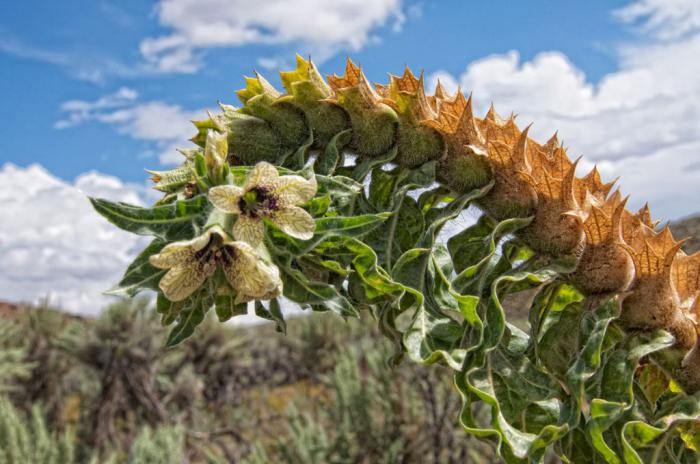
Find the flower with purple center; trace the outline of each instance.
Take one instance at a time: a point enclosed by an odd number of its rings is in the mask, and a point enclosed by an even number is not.
[[[159,281],[159,286],[166,298],[171,301],[181,301],[193,294],[220,266],[227,282],[236,293],[236,303],[274,298],[282,294],[282,284],[277,267],[263,259],[253,247],[246,242],[231,240],[220,227],[215,226],[192,240],[175,242],[167,245],[157,254],[150,256],[149,261],[156,268],[169,270]]]
[[[256,246],[263,241],[264,227],[263,219],[268,219],[286,234],[299,239],[306,240],[312,238],[315,228],[315,221],[310,214],[298,206],[307,202],[316,194],[317,186],[314,176],[308,180],[300,176],[294,175],[280,176],[274,166],[265,162],[260,162],[250,172],[243,187],[228,185],[217,186],[210,189],[208,196],[212,204],[221,211],[238,216],[232,231],[234,239],[244,241]]]

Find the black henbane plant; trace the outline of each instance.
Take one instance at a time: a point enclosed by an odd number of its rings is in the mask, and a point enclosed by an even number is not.
[[[246,79],[247,87],[237,92],[243,107],[221,105],[222,113],[196,122],[195,149],[183,150],[184,163],[172,171],[152,172],[155,185],[165,196],[150,208],[92,199],[95,209],[119,228],[155,238],[131,265],[112,293],[130,296],[145,288],[158,292],[157,309],[165,325],[175,324],[166,343],[172,346],[190,336],[212,307],[222,322],[245,311],[253,302],[256,314],[285,327],[277,298],[283,296],[299,305],[351,318],[368,312],[397,346],[396,362],[404,355],[423,364],[441,363],[453,369],[455,385],[464,402],[460,421],[466,431],[492,443],[505,462],[541,462],[548,451],[566,462],[697,462],[700,430],[700,350],[698,343],[696,296],[700,287],[700,254],[686,256],[667,228],[657,232],[646,207],[634,214],[627,211],[621,193],[601,181],[596,169],[581,179],[556,136],[540,145],[517,127],[513,117],[503,120],[492,107],[483,119],[473,116],[471,100],[459,92],[449,97],[439,84],[434,95],[425,95],[422,81],[407,69],[401,77],[392,76],[389,85],[372,85],[350,60],[343,76],[329,76],[327,84],[310,61],[297,57],[297,70],[280,73],[286,93],[282,94],[260,76]],[[508,323],[501,303],[506,295],[530,294],[528,333]],[[476,224],[442,241],[436,238],[444,226],[473,204],[484,212]],[[480,422],[472,413],[472,405],[481,402],[490,410],[490,421]]]

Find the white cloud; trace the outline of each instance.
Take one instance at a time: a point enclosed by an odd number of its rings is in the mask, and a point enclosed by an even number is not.
[[[696,0],[640,0],[613,12],[615,16],[625,22],[635,24],[643,23],[640,26],[642,31],[654,33],[658,39],[675,39],[700,28],[700,3]]]
[[[57,121],[53,127],[60,129],[66,129],[90,122],[98,122],[114,126],[118,132],[135,139],[154,143],[161,164],[176,164],[182,161],[182,157],[176,152],[176,148],[186,147],[195,131],[190,121],[205,118],[206,110],[186,111],[179,106],[159,101],[137,102],[138,93],[128,88],[121,88],[117,92],[101,97],[94,101],[71,100],[63,103],[60,108],[64,118]]]
[[[678,0],[670,1],[642,0],[616,12],[617,16],[655,33],[657,38],[650,42],[624,45],[619,48],[619,70],[604,76],[597,85],[588,81],[584,73],[559,52],[540,53],[532,61],[521,62],[517,51],[487,57],[469,64],[458,78],[439,71],[430,77],[433,86],[438,77],[447,88],[455,89],[459,84],[464,91],[473,91],[477,110],[484,113],[492,100],[501,111],[515,111],[522,126],[534,122],[531,132],[537,139],[545,140],[557,129],[574,156],[584,155],[588,161],[598,162],[604,172],[613,177],[623,175],[621,186],[636,199],[648,199],[660,215],[673,218],[697,212],[699,206],[691,199],[700,196],[695,170],[687,169],[700,163],[700,88],[700,7],[697,0]],[[685,14],[676,14],[680,8]]]
[[[143,39],[140,48],[142,55],[151,65],[163,71],[191,73],[200,68],[200,50],[213,47],[230,47],[254,44],[298,44],[313,54],[316,61],[320,62],[342,50],[357,51],[374,39],[374,33],[383,26],[388,25],[398,31],[405,20],[401,0],[341,0],[337,1],[317,0],[273,0],[252,4],[245,0],[160,0],[156,8],[156,14],[161,25],[171,30],[170,34]],[[416,15],[418,10],[413,9],[411,14]]]
[[[60,111],[66,114],[66,119],[59,120],[55,123],[54,127],[58,129],[63,129],[75,126],[94,119],[100,111],[109,110],[116,108],[124,107],[131,104],[138,96],[137,92],[132,89],[126,87],[122,87],[114,93],[102,97],[95,101],[90,102],[79,100],[69,100],[60,105]]]
[[[101,294],[119,280],[126,266],[145,243],[147,239],[118,230],[94,212],[87,199],[87,194],[141,205],[146,195],[145,187],[125,184],[116,178],[93,172],[83,174],[70,183],[56,178],[38,164],[23,168],[8,163],[0,168],[0,200],[3,205],[0,227],[0,266],[3,270],[0,280],[0,296],[15,301],[35,302],[47,296],[51,303],[78,314],[95,314],[109,301],[115,300]]]
[[[98,53],[84,46],[79,50],[60,50],[52,48],[44,48],[25,42],[0,30],[0,53],[26,60],[49,64],[62,69],[69,75],[74,78],[96,84],[103,84],[108,77],[133,78],[161,73],[162,71],[144,62],[127,64],[102,52]]]

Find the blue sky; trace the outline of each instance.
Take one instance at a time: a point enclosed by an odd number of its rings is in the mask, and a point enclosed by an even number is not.
[[[234,91],[243,85],[243,76],[257,69],[275,83],[277,69],[290,69],[295,53],[310,54],[324,73],[341,73],[347,55],[359,62],[371,81],[386,81],[386,72],[401,73],[405,64],[424,72],[429,90],[439,78],[447,88],[473,91],[477,112],[484,112],[491,101],[502,114],[517,113],[521,126],[534,122],[530,134],[544,140],[557,130],[573,156],[583,155],[581,174],[596,164],[606,180],[622,176],[619,186],[634,208],[649,200],[656,219],[673,219],[700,212],[700,0],[535,1],[319,0],[123,0],[67,0],[62,2],[30,1],[0,3],[0,203],[0,300],[33,301],[43,297],[76,313],[96,313],[106,300],[100,293],[111,286],[144,242],[115,229],[92,212],[84,196],[92,195],[141,204],[151,199],[143,168],[159,169],[179,161],[175,148],[185,146],[193,132],[188,120],[200,117],[219,100],[237,105]]]
[[[0,113],[4,122],[0,134],[4,149],[0,155],[0,162],[9,161],[23,166],[38,162],[60,178],[71,179],[83,172],[94,169],[132,181],[141,181],[143,167],[157,164],[157,159],[148,159],[158,151],[154,141],[135,139],[120,133],[112,126],[92,122],[68,129],[55,129],[56,122],[64,116],[59,109],[66,100],[94,101],[123,87],[136,90],[140,101],[163,101],[188,111],[212,106],[219,99],[236,103],[233,90],[241,86],[243,75],[256,68],[273,78],[276,71],[264,69],[258,61],[266,56],[291,61],[295,52],[306,53],[302,41],[273,45],[255,44],[206,50],[200,70],[195,73],[159,72],[147,68],[138,46],[145,38],[166,34],[169,30],[159,25],[155,3],[131,1],[72,1],[63,2],[34,1],[3,3],[0,7],[0,90],[3,102]],[[386,72],[400,72],[405,63],[429,73],[440,69],[457,74],[469,62],[487,55],[518,49],[523,60],[530,60],[541,51],[558,50],[565,54],[594,82],[617,66],[612,46],[629,36],[629,29],[621,27],[610,15],[611,8],[622,3],[606,1],[582,2],[480,2],[477,10],[469,2],[411,2],[402,7],[406,18],[398,31],[394,29],[395,18],[388,18],[386,25],[373,28],[370,32],[380,40],[357,51],[341,49],[322,64],[322,71],[341,72],[346,53],[362,64],[369,77],[377,81],[385,80]],[[26,138],[28,132],[34,134],[30,145]]]

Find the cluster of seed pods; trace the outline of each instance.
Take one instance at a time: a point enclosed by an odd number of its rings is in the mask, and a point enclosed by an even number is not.
[[[596,168],[583,177],[576,177],[577,161],[571,161],[556,134],[541,145],[516,125],[515,117],[501,118],[492,106],[483,118],[474,116],[471,98],[458,91],[450,96],[439,83],[433,95],[425,95],[423,75],[416,77],[407,67],[402,76],[391,75],[388,85],[371,85],[359,67],[348,59],[344,75],[322,77],[312,62],[297,56],[297,70],[280,73],[286,93],[279,92],[260,75],[246,79],[247,87],[237,93],[244,105],[240,109],[222,105],[223,113],[196,123],[201,133],[192,140],[202,145],[204,130],[213,126],[228,133],[229,163],[250,165],[262,160],[273,162],[284,152],[300,147],[313,133],[313,145],[322,150],[340,133],[352,129],[345,149],[363,158],[380,157],[394,147],[398,150],[393,162],[409,169],[436,160],[438,181],[456,192],[465,193],[493,182],[493,186],[477,205],[496,220],[518,217],[533,217],[532,222],[516,234],[535,252],[556,258],[566,256],[576,258],[577,268],[566,278],[586,296],[619,295],[622,309],[621,322],[631,330],[666,329],[676,337],[676,349],[688,354],[673,375],[687,391],[700,391],[700,347],[697,333],[700,328],[700,253],[687,256],[667,226],[658,231],[647,206],[634,213],[625,209],[626,199],[611,183],[603,183]]]

